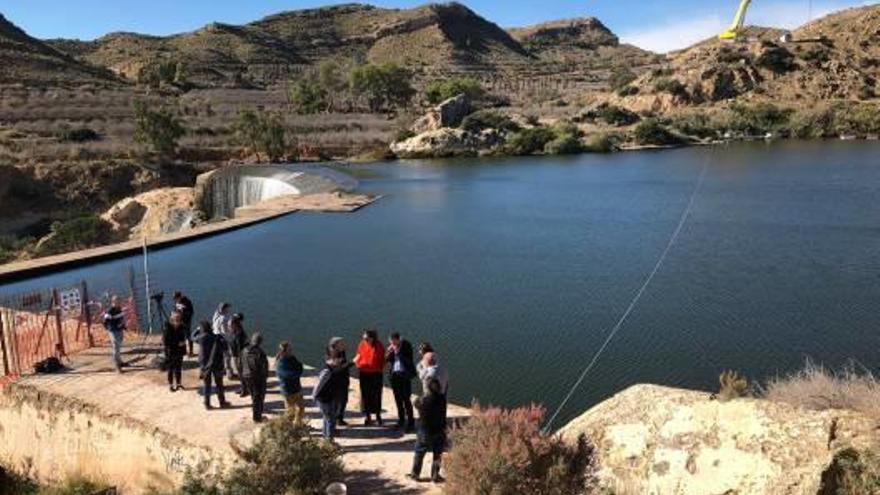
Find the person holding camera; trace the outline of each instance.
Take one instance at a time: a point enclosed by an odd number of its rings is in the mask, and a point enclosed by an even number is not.
[[[179,389],[183,389],[181,382],[183,358],[187,350],[186,346],[187,340],[183,314],[176,310],[171,313],[169,320],[164,323],[162,337],[166,361],[168,385],[171,392],[175,392]]]

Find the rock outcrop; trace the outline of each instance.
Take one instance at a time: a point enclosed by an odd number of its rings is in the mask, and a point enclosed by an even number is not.
[[[820,493],[822,474],[829,468],[836,452],[851,447],[862,449],[877,443],[876,423],[857,413],[837,410],[812,411],[785,404],[756,399],[737,399],[723,403],[713,399],[706,393],[649,385],[639,385],[630,388],[595,407],[566,426],[560,433],[571,441],[584,432],[597,448],[600,481],[613,490],[657,495],[714,494],[759,495],[795,495]]]
[[[447,127],[456,127],[460,125],[464,119],[471,112],[471,105],[468,98],[465,94],[460,94],[442,102],[430,110],[413,124],[412,131],[418,134],[430,131],[435,131]]]
[[[458,128],[441,128],[441,129],[425,132],[409,139],[391,144],[391,151],[400,158],[433,158],[440,157],[473,156],[488,153],[502,142],[500,134],[494,129],[487,129],[479,133],[471,132]]]
[[[117,231],[121,232],[131,239],[140,239],[144,237],[154,237],[159,235],[178,232],[192,228],[193,216],[193,188],[161,188],[132,197],[124,199],[117,203],[102,215],[103,219],[111,223]]]

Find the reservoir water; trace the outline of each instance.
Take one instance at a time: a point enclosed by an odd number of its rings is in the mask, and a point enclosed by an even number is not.
[[[629,303],[669,240],[704,164],[708,169],[690,218],[656,278],[561,417],[559,424],[630,384],[645,382],[715,390],[720,371],[734,368],[757,380],[798,368],[809,357],[836,367],[851,359],[875,371],[880,362],[880,144],[868,142],[793,142],[585,156],[388,163],[362,166],[361,189],[387,197],[355,214],[296,214],[251,228],[151,254],[151,272],[165,291],[181,288],[193,296],[199,318],[208,317],[218,301],[227,300],[246,314],[248,327],[263,329],[271,345],[288,338],[301,358],[314,365],[329,336],[344,335],[352,347],[362,327],[377,325],[384,334],[395,328],[413,342],[431,341],[450,370],[452,401],[511,405],[540,401],[552,409],[558,404]],[[133,257],[7,286],[0,293],[119,273],[120,267],[142,262]]]

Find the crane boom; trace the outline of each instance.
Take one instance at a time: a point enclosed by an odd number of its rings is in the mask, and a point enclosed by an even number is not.
[[[727,41],[734,40],[737,38],[744,25],[747,12],[752,0],[741,0],[740,4],[733,22],[728,29],[719,34],[719,39]]]

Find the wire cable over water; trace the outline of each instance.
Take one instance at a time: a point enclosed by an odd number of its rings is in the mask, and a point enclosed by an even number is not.
[[[593,368],[635,308],[643,295],[662,266],[665,260],[678,238],[689,218],[699,192],[702,186],[708,166],[708,158],[704,163],[688,203],[681,216],[678,223],[665,248],[662,252],[657,262],[641,286],[635,294],[630,304],[609,333],[605,340],[558,407],[548,421],[543,430],[545,434],[550,432],[555,421],[589,373]]]

